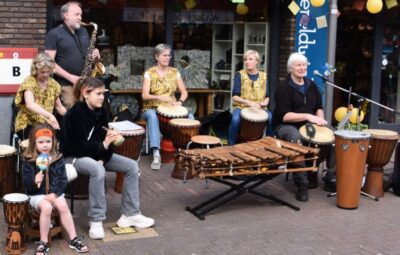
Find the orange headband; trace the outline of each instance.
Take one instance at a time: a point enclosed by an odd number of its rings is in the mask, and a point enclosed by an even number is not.
[[[35,134],[35,138],[41,137],[42,136],[46,136],[53,137],[53,133],[50,129],[46,128],[42,128],[42,129],[37,130]]]

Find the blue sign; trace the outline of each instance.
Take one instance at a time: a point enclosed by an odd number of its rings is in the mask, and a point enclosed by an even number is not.
[[[322,94],[322,99],[324,96],[325,88],[322,79],[317,78],[313,75],[313,71],[317,69],[320,73],[324,73],[327,59],[328,27],[317,28],[317,18],[325,16],[327,22],[328,22],[329,14],[329,1],[325,1],[324,5],[318,8],[312,6],[309,0],[296,0],[296,3],[299,5],[300,9],[296,16],[295,50],[305,55],[308,59],[309,63],[307,76],[315,81],[319,88]]]

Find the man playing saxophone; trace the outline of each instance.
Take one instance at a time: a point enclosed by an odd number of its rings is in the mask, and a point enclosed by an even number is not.
[[[98,49],[94,48],[88,51],[91,44],[89,35],[86,28],[81,27],[82,13],[81,4],[78,2],[72,1],[63,5],[60,10],[60,15],[63,20],[63,24],[49,31],[46,37],[45,46],[45,52],[51,56],[55,60],[56,64],[54,74],[56,79],[62,87],[61,98],[60,96],[62,102],[67,109],[71,108],[75,101],[72,93],[74,84],[78,81],[84,68],[87,54],[91,54],[91,59],[100,59],[100,54]]]

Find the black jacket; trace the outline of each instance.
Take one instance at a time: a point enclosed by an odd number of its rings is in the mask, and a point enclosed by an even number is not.
[[[63,124],[61,130],[60,146],[65,158],[66,157],[89,157],[95,160],[102,160],[105,162],[109,161],[112,155],[111,149],[106,149],[103,144],[107,132],[102,127],[108,127],[108,118],[104,108],[100,108],[93,111],[89,108],[85,102],[77,102],[66,114],[63,119]]]
[[[49,182],[49,194],[54,193],[58,196],[64,193],[67,183],[67,178],[66,174],[65,165],[63,158],[61,156],[54,160],[56,161],[51,162],[48,168]],[[32,161],[24,161],[22,170],[23,172],[23,181],[24,187],[28,195],[35,195],[46,194],[45,186],[46,182],[46,175],[44,172],[44,177],[39,189],[35,183],[35,177],[39,170],[37,166],[35,160]]]
[[[294,123],[284,123],[283,118],[285,114],[289,112],[300,113],[306,113],[315,114],[318,109],[322,109],[322,102],[321,95],[317,86],[314,82],[307,78],[305,78],[305,95],[301,92],[298,85],[295,85],[289,76],[286,80],[281,82],[278,87],[275,93],[275,110],[274,110],[272,123],[275,130],[282,124],[288,124],[293,125],[299,128],[306,123],[305,121]]]

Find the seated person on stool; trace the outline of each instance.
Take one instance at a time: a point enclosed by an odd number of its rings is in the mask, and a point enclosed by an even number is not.
[[[64,196],[64,191],[67,184],[67,178],[65,168],[65,164],[61,154],[57,153],[56,141],[54,132],[48,124],[38,124],[32,127],[32,131],[29,137],[29,145],[23,155],[24,159],[23,168],[23,180],[24,186],[30,198],[30,206],[40,212],[39,226],[40,230],[40,240],[35,254],[47,254],[49,249],[48,246],[48,235],[50,230],[51,216],[54,207],[60,213],[61,222],[69,237],[69,247],[78,252],[88,252],[88,247],[82,241],[83,237],[77,237],[73,219]],[[41,161],[36,159],[43,154],[47,155],[42,163],[42,167],[39,168]]]
[[[155,57],[157,64],[145,71],[144,76],[142,93],[143,105],[143,119],[147,122],[146,127],[148,131],[150,143],[150,147],[153,153],[153,160],[150,167],[154,170],[159,170],[161,166],[160,147],[160,134],[159,121],[156,112],[157,107],[163,102],[181,106],[188,96],[188,94],[178,69],[169,66],[171,55],[171,47],[165,44],[158,44],[155,48]],[[178,89],[180,93],[180,98],[177,102],[174,93]],[[189,118],[193,119],[193,115],[189,114]]]
[[[278,139],[297,143],[301,141],[301,137],[298,131],[300,127],[308,122],[313,123],[317,125],[326,126],[327,122],[324,118],[321,95],[317,86],[313,81],[306,77],[308,61],[306,57],[300,53],[292,53],[289,58],[287,64],[287,70],[289,74],[286,80],[280,83],[276,91],[275,98],[276,106],[273,115],[273,125]],[[308,184],[307,173],[303,172],[293,172],[293,178],[295,183],[298,188],[296,195],[296,199],[300,201],[308,201]],[[327,164],[328,169],[325,178],[324,176],[325,185],[324,189],[330,191],[334,191],[336,187],[335,169],[336,165],[334,157],[335,151],[330,148]]]
[[[38,123],[48,123],[55,129],[60,129],[59,124],[53,113],[54,108],[61,116],[65,115],[66,111],[60,100],[61,87],[57,81],[50,77],[54,70],[55,66],[54,60],[47,53],[39,53],[33,60],[31,66],[31,75],[24,80],[20,86],[16,94],[15,103],[19,110],[15,122],[15,131],[19,138],[22,140],[28,139],[29,134],[33,124]]]
[[[77,101],[64,117],[61,135],[61,148],[67,162],[71,162],[75,159],[74,166],[79,174],[90,176],[89,187],[89,200],[90,204],[88,213],[90,224],[89,237],[93,239],[103,239],[105,234],[102,222],[106,219],[107,204],[104,184],[106,176],[106,171],[119,172],[125,174],[124,181],[121,204],[121,216],[116,224],[120,227],[125,227],[134,226],[140,228],[147,228],[154,225],[154,220],[142,215],[140,210],[139,191],[139,169],[138,164],[135,160],[113,153],[110,147],[112,143],[120,138],[120,134],[113,130],[103,128],[108,126],[109,121],[106,111],[103,106],[105,87],[104,83],[98,79],[91,77],[81,78],[74,87],[74,95]]]
[[[269,102],[269,96],[267,86],[267,74],[263,71],[259,71],[258,69],[260,61],[260,57],[258,52],[254,50],[247,50],[243,57],[245,68],[235,74],[234,82],[234,86],[232,94],[232,98],[235,109],[233,110],[231,123],[229,128],[228,137],[228,145],[235,145],[240,126],[240,113],[242,108],[247,107],[263,108],[267,106]],[[270,119],[272,114],[265,108]],[[267,126],[271,127],[270,122]]]

